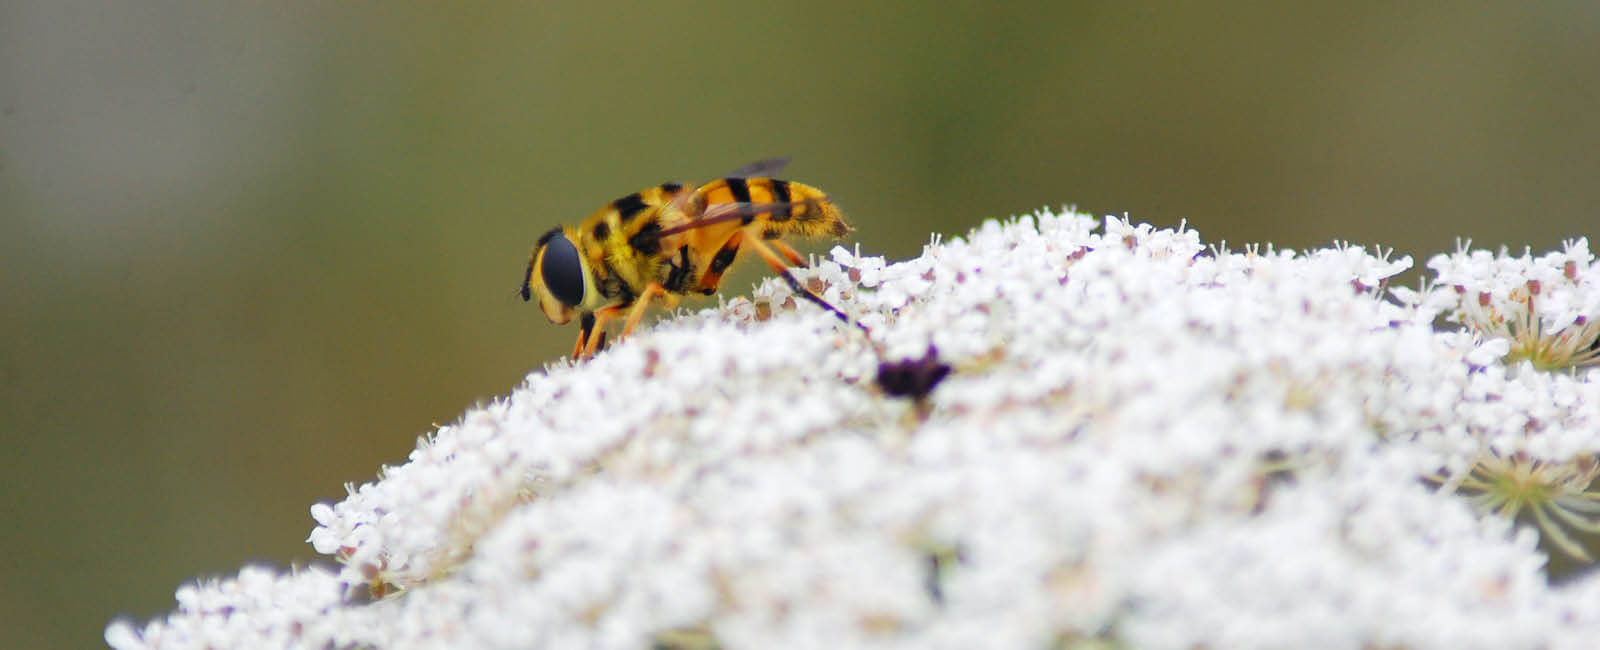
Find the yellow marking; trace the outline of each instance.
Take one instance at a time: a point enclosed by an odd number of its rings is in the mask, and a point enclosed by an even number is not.
[[[762,204],[771,203],[775,200],[771,190],[770,180],[765,179],[750,179],[747,184],[752,203],[757,205]]]
[[[732,203],[734,199],[731,189],[724,183],[719,182],[716,186],[705,193],[705,197],[708,204],[728,203]]]

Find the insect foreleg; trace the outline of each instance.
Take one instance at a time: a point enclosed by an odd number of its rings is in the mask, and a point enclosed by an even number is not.
[[[606,327],[609,321],[619,316],[628,305],[612,305],[598,309],[593,312],[594,320],[594,325],[588,337],[580,358],[592,358],[599,348]]]
[[[579,333],[570,358],[578,359],[585,348],[586,342],[593,332],[595,323],[595,315],[591,312],[587,312],[581,316]]]
[[[652,281],[641,292],[635,300],[624,324],[622,331],[617,340],[620,341],[630,335],[640,321],[651,300],[659,296],[667,296],[662,285]]]

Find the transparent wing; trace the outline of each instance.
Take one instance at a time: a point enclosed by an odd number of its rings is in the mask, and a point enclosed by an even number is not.
[[[775,212],[803,205],[794,203],[773,202],[757,204],[753,203],[721,203],[708,207],[704,213],[694,220],[649,234],[649,239],[656,239],[698,228],[704,227],[735,220],[741,220],[748,216]]]
[[[729,172],[724,176],[735,178],[764,177],[773,177],[779,175],[792,159],[788,156],[760,160],[747,164]]]

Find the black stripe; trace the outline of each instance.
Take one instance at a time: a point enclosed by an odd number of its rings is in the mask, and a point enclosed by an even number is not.
[[[746,179],[742,178],[727,178],[723,180],[729,188],[735,202],[746,203],[751,202],[751,196]]]
[[[685,293],[691,273],[691,263],[688,256],[689,252],[688,245],[680,248],[679,262],[670,265],[670,270],[666,280],[663,285],[666,290],[673,293]]]
[[[613,202],[613,206],[618,212],[624,223],[648,207],[639,193],[634,193],[618,199]]]
[[[603,221],[593,226],[593,235],[596,240],[603,241],[607,239],[610,233],[610,229],[608,224]]]
[[[771,179],[771,185],[772,193],[774,197],[774,203],[783,204],[783,207],[771,213],[770,220],[775,221],[787,221],[791,216],[791,206],[787,205],[790,201],[790,192],[789,183],[783,180]]]
[[[717,274],[726,270],[733,262],[739,249],[736,247],[726,247],[721,250],[715,255],[710,264],[710,273]]]
[[[681,190],[683,186],[681,184],[674,182],[668,182],[662,184],[659,186],[662,192],[667,193],[675,193]]]
[[[629,240],[629,245],[642,255],[653,256],[661,250],[661,238],[659,234],[662,229],[659,223],[653,221],[640,228]]]
[[[734,202],[747,204],[751,203],[751,196],[746,179],[731,177],[723,179],[730,191],[733,197]],[[744,215],[741,223],[746,225],[754,221],[755,216],[753,213]]]

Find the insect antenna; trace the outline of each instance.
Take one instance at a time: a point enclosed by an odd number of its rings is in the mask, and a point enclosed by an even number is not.
[[[524,302],[531,300],[531,280],[535,263],[534,259],[530,259],[526,267],[523,281],[520,286],[513,290],[513,295],[519,295]]]

